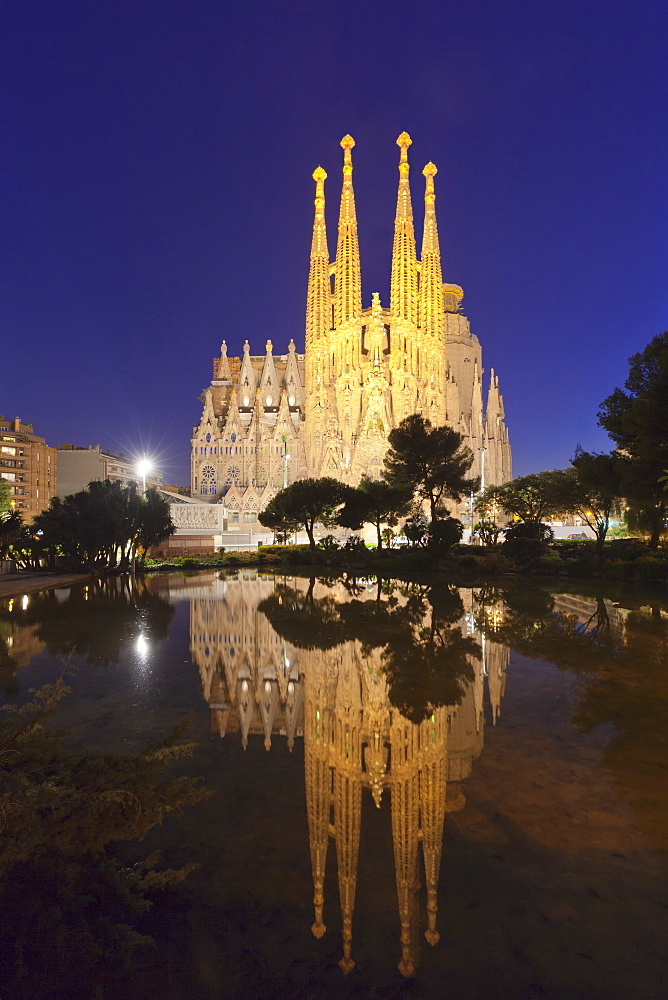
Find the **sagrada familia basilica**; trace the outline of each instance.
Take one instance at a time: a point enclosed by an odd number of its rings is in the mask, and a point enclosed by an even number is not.
[[[461,308],[463,290],[457,285],[443,282],[435,206],[435,164],[425,165],[424,224],[421,260],[417,258],[409,178],[409,135],[403,132],[396,141],[400,149],[398,193],[393,244],[389,309],[374,292],[370,307],[362,307],[361,267],[353,183],[352,136],[343,137],[343,178],[335,261],[330,262],[325,221],[325,170],[315,169],[315,210],[307,294],[305,352],[300,355],[291,339],[286,354],[274,355],[272,342],[267,340],[265,356],[251,355],[247,340],[241,358],[228,357],[225,341],[214,361],[212,382],[203,395],[203,413],[192,439],[191,496],[214,503],[223,499],[232,523],[254,520],[277,491],[300,477],[331,476],[356,486],[363,475],[380,478],[390,432],[407,415],[420,412],[435,425],[447,424],[460,431],[474,454],[472,474],[481,476],[484,486],[511,479],[511,453],[497,375],[492,370],[484,406],[481,346]]]

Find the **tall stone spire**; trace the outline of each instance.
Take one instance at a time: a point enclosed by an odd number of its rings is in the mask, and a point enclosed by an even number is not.
[[[413,143],[407,132],[402,132],[396,143],[400,147],[399,182],[395,221],[391,276],[390,308],[393,318],[402,319],[417,325],[417,279],[416,250],[409,179],[408,147]]]
[[[434,176],[437,172],[436,166],[430,162],[424,167],[423,172],[426,180],[425,193],[425,211],[420,278],[419,303],[419,324],[424,334],[434,336],[440,345],[444,338],[444,323],[443,284],[435,206]]]
[[[306,323],[306,349],[315,347],[317,342],[331,327],[331,311],[329,269],[329,258],[326,232],[324,182],[327,176],[325,170],[319,166],[312,175],[316,183],[315,208],[307,296]]]
[[[354,139],[349,135],[345,135],[340,144],[344,151],[343,180],[339,219],[336,258],[335,311],[335,323],[337,327],[342,323],[359,317],[361,310],[361,271],[357,225],[352,176],[353,167],[351,151],[355,144]]]

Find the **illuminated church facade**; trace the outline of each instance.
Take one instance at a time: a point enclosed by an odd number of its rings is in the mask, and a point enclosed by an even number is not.
[[[209,502],[225,501],[231,524],[252,521],[278,491],[298,478],[330,476],[355,486],[363,476],[380,477],[390,432],[406,416],[420,412],[435,425],[447,424],[462,433],[475,458],[471,474],[481,476],[484,486],[511,479],[511,454],[498,378],[492,371],[484,400],[481,346],[461,310],[462,288],[443,281],[435,206],[435,164],[425,165],[425,209],[421,259],[417,255],[409,180],[409,135],[403,132],[396,141],[400,149],[398,192],[392,255],[389,308],[373,293],[371,306],[362,306],[361,267],[353,183],[352,136],[341,140],[344,157],[336,255],[330,262],[325,219],[325,170],[315,169],[315,210],[307,292],[305,353],[299,354],[292,339],[285,354],[274,355],[272,341],[267,341],[264,355],[251,355],[247,340],[241,358],[228,357],[225,340],[213,363],[213,379],[203,394],[203,413],[192,437],[191,486],[193,497]]]

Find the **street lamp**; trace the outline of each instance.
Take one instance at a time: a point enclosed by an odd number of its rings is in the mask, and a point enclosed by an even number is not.
[[[153,468],[151,461],[145,456],[137,462],[137,472],[142,477],[143,487],[143,493],[146,493],[146,479],[147,475]]]

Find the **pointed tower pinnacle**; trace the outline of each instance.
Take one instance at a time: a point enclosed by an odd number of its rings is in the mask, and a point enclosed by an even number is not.
[[[229,361],[227,355],[227,348],[226,341],[223,340],[220,347],[220,357],[218,358],[214,377],[217,380],[231,380]]]
[[[313,348],[317,341],[331,328],[331,314],[329,268],[329,257],[326,232],[324,182],[327,176],[325,170],[319,166],[313,173],[313,178],[316,183],[315,210],[307,294],[306,323],[306,349]]]
[[[400,148],[399,179],[394,235],[391,276],[390,310],[393,318],[402,319],[417,325],[418,316],[416,251],[409,178],[408,147],[413,143],[407,132],[402,132],[396,141]]]
[[[419,324],[424,334],[435,336],[440,345],[444,339],[443,284],[435,206],[434,176],[437,172],[436,166],[430,162],[424,167],[423,172],[426,180],[425,193],[425,211],[420,280],[419,301]]]
[[[344,151],[343,180],[340,208],[336,257],[335,314],[335,327],[348,320],[357,318],[361,311],[361,272],[357,225],[352,177],[353,168],[351,151],[356,142],[350,135],[345,135],[340,144]]]

